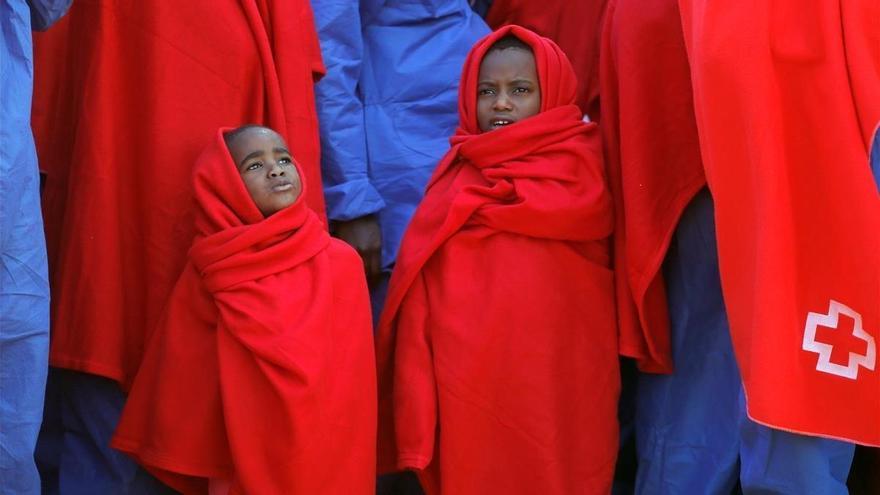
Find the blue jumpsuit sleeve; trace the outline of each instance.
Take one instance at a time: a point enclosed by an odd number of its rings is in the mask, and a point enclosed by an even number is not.
[[[61,18],[68,10],[73,0],[28,0],[28,4],[31,12],[31,29],[39,31],[44,31]]]
[[[363,104],[359,95],[358,86],[363,58],[363,44],[358,0],[312,0],[316,24],[321,45],[322,56],[327,70],[326,74],[316,86],[316,97],[320,131],[322,160],[321,166],[328,217],[332,220],[349,220],[377,212],[385,206],[384,200],[370,181],[365,129]]]

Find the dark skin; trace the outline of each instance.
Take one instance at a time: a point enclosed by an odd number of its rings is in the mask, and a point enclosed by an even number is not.
[[[488,132],[540,113],[541,95],[534,57],[530,51],[519,48],[511,47],[505,49],[489,51],[481,62],[477,88],[477,119],[481,132]]]
[[[286,143],[275,131],[267,128],[256,127],[247,129],[232,138],[227,144],[231,155],[246,187],[260,212],[267,217],[293,204],[302,193],[302,183]]]
[[[355,249],[362,258],[367,279],[371,286],[377,282],[382,273],[381,258],[381,251],[382,243],[381,232],[376,215],[368,215],[347,221],[335,221],[331,226],[331,234],[347,243]]]
[[[302,190],[301,180],[293,164],[291,156],[283,139],[274,130],[258,127],[245,130],[228,141],[228,146],[233,159],[250,194],[261,213],[266,217],[295,202]],[[365,271],[369,281],[374,282],[381,274],[381,235],[376,217],[370,215],[348,221],[334,222],[331,226],[331,233],[356,249],[364,261]]]

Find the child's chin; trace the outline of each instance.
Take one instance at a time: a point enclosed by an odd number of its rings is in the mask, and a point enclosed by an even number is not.
[[[267,214],[264,211],[264,216],[268,217],[283,210],[288,208],[294,204],[299,197],[299,193],[295,194],[292,194],[288,197],[283,199],[279,198],[274,203]]]
[[[298,198],[298,195],[292,195],[289,197],[284,199],[279,205],[279,210],[288,208],[294,204]]]

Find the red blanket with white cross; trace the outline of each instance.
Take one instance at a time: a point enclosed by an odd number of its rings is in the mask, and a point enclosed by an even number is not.
[[[880,198],[868,164],[869,143],[880,117],[880,30],[876,29],[880,6],[875,0],[815,1],[807,10],[801,1],[749,2],[712,2],[705,0],[679,0],[693,83],[695,108],[707,180],[715,200],[721,278],[735,350],[745,387],[750,417],[758,422],[786,430],[880,446],[880,369],[877,362],[877,346],[880,339]]]

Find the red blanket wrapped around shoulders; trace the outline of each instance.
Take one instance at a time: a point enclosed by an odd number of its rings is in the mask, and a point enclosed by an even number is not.
[[[377,337],[380,390],[380,470],[415,469],[428,494],[536,494],[608,493],[617,451],[616,409],[619,386],[616,327],[608,238],[612,230],[611,200],[606,190],[597,125],[584,123],[574,102],[576,79],[569,63],[556,44],[521,27],[508,25],[479,42],[468,57],[460,86],[460,127],[404,237]],[[490,132],[480,134],[475,114],[479,65],[492,44],[510,33],[528,44],[534,52],[542,98],[540,114]]]
[[[376,411],[375,370],[368,294],[360,259],[349,246],[330,238],[317,216],[302,199],[264,220],[248,194],[219,131],[197,163],[194,178],[197,203],[196,220],[197,237],[189,253],[189,262],[175,287],[134,382],[112,445],[132,455],[165,483],[186,494],[205,494],[210,477],[232,481],[232,494],[368,494],[374,491]]]

